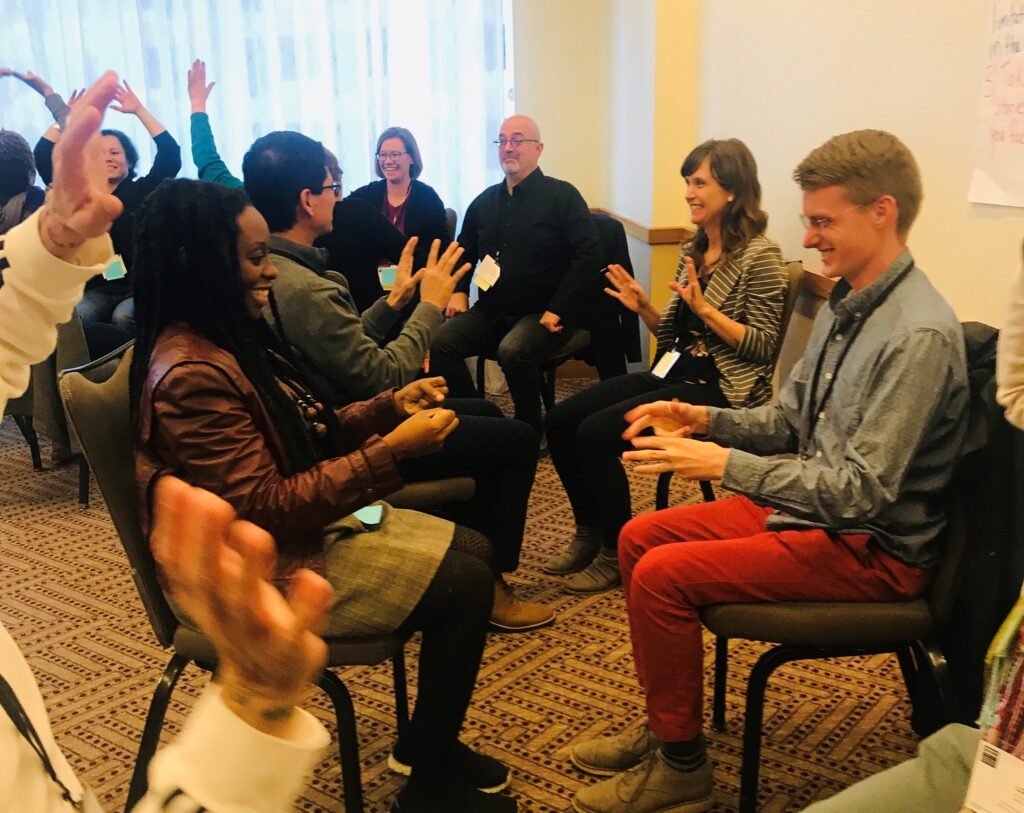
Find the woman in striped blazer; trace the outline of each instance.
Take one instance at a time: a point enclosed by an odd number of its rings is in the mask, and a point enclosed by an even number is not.
[[[656,312],[642,287],[619,266],[609,266],[607,293],[640,316],[657,338],[656,360],[650,372],[629,374],[606,380],[558,404],[547,416],[545,427],[552,459],[575,512],[576,531],[566,550],[549,560],[542,569],[551,574],[567,574],[565,589],[579,593],[603,592],[620,584],[616,549],[618,533],[631,516],[629,484],[619,458],[626,445],[621,438],[624,413],[640,404],[677,398],[685,402],[724,407],[756,406],[767,402],[772,394],[771,380],[788,280],[779,247],[764,236],[768,216],[760,208],[761,189],[753,156],[741,140],[708,140],[688,154],[681,169],[696,235],[682,246],[672,298],[663,313]]]

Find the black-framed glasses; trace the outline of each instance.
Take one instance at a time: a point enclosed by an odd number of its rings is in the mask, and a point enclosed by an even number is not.
[[[332,190],[336,196],[341,190],[342,188],[342,183],[338,182],[327,185],[322,186],[321,191]]]
[[[377,159],[382,162],[386,160],[397,161],[402,156],[409,153],[402,151],[390,151],[388,152],[380,152],[376,154]]]
[[[507,138],[501,136],[496,140],[493,143],[503,148],[509,144],[518,149],[524,143],[540,143],[539,139],[524,138],[517,135],[510,138]]]

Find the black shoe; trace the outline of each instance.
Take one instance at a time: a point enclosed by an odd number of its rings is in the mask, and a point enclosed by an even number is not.
[[[504,795],[489,795],[465,785],[440,788],[424,788],[423,782],[413,787],[415,783],[409,782],[399,793],[391,808],[391,813],[517,813],[518,807],[516,800]]]
[[[474,751],[462,742],[457,742],[454,757],[453,772],[456,777],[473,788],[488,794],[498,793],[509,786],[509,768],[498,760]],[[412,770],[408,756],[401,753],[400,743],[395,748],[388,758],[388,766],[392,771],[408,777]]]

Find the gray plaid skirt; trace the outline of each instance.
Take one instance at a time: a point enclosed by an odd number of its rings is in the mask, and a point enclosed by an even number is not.
[[[344,637],[381,634],[394,631],[407,618],[426,590],[451,543],[455,527],[453,523],[418,511],[395,508],[383,502],[382,521],[377,528],[369,529],[355,517],[350,515],[327,526],[324,537],[325,575],[335,592],[325,632],[328,636]]]

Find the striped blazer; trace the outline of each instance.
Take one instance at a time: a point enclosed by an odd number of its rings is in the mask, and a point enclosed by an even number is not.
[[[767,403],[773,394],[771,382],[788,282],[788,278],[781,252],[777,244],[762,236],[754,238],[711,276],[703,297],[710,305],[746,327],[742,340],[736,348],[732,348],[713,331],[709,331],[708,347],[720,375],[719,386],[732,407],[751,407]],[[676,313],[681,301],[674,292],[662,315],[656,332],[658,356],[670,349],[675,338],[673,331]],[[690,243],[681,245],[676,280],[682,284],[686,279],[685,259]]]

